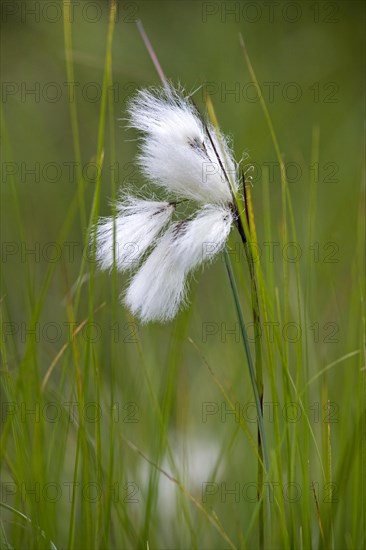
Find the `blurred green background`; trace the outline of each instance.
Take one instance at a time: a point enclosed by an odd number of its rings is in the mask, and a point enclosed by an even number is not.
[[[87,225],[98,185],[96,170],[98,137],[103,121],[102,95],[110,2],[71,2],[72,22],[64,24],[64,2],[2,1],[1,75],[2,81],[2,420],[1,459],[2,507],[1,541],[5,548],[48,547],[50,538],[57,548],[220,548],[232,546],[257,548],[258,505],[245,484],[256,483],[256,455],[221,392],[217,379],[243,411],[253,397],[232,299],[222,258],[193,278],[189,306],[172,324],[140,327],[117,301],[127,277],[97,272],[89,278],[93,263],[86,248]],[[152,190],[135,167],[136,134],[124,126],[126,102],[139,87],[159,85],[158,77],[135,23],[141,19],[167,77],[190,91],[203,112],[206,93],[211,98],[222,130],[231,136],[238,161],[245,152],[254,166],[252,196],[268,305],[277,336],[265,352],[265,402],[277,404],[279,433],[275,437],[273,418],[264,416],[273,466],[269,483],[282,483],[277,496],[281,502],[265,509],[265,548],[361,548],[365,541],[362,496],[365,425],[361,423],[364,376],[363,346],[364,190],[364,3],[356,1],[316,2],[198,2],[159,1],[117,2],[112,51],[112,86],[107,98],[99,215],[109,215],[116,186]],[[271,134],[238,40],[242,34],[274,127],[286,168],[296,230],[285,241],[280,172]],[[251,321],[249,278],[237,235],[233,233],[229,245],[250,335]],[[147,461],[146,457],[182,482],[183,492]],[[291,501],[282,484],[296,483],[302,497]],[[291,389],[283,381],[286,368],[300,385]],[[255,426],[248,411],[243,421],[255,439]],[[301,416],[294,422],[287,417],[289,402]],[[82,492],[90,482],[98,494],[94,500]],[[22,487],[38,487],[39,496],[22,494]],[[71,127],[73,108],[78,122],[78,137]],[[269,367],[274,376],[279,395],[273,396]],[[84,279],[79,278],[83,255],[87,257]],[[288,287],[283,282],[283,264],[289,269]],[[81,173],[83,209],[77,201]],[[64,46],[68,31],[72,37],[72,49]],[[85,320],[74,340],[69,334]],[[329,421],[328,400],[332,403],[333,422]],[[43,388],[42,383],[50,365],[53,369]],[[73,79],[67,71],[67,58],[74,71]],[[225,488],[239,490],[240,494],[225,494]],[[333,491],[338,500],[329,503],[329,491]],[[80,483],[72,498],[71,483]],[[89,403],[90,418],[82,416]],[[125,441],[136,445],[145,458]],[[70,414],[70,402],[78,404]]]

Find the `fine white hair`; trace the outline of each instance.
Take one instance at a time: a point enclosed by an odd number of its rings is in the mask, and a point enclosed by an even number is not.
[[[186,297],[186,276],[204,262],[212,259],[223,247],[227,239],[233,220],[233,215],[229,208],[210,205],[198,212],[195,218],[174,223],[161,238],[148,258],[133,278],[127,290],[125,297],[125,303],[134,315],[139,316],[142,322],[157,321],[165,322],[174,318]]]
[[[146,177],[175,198],[169,201],[144,200],[128,195],[116,203],[116,213],[114,217],[101,218],[95,227],[96,257],[100,269],[110,269],[115,265],[119,271],[128,270],[142,264],[132,277],[123,298],[130,311],[144,323],[153,321],[166,322],[174,318],[181,306],[186,302],[188,276],[201,265],[212,260],[224,247],[232,226],[238,216],[235,204],[238,182],[233,154],[225,137],[202,119],[192,101],[170,85],[164,90],[140,90],[128,106],[130,126],[143,133],[138,161]],[[197,207],[195,213],[188,219],[172,220],[177,204],[183,200],[195,201]]]
[[[139,261],[143,255],[154,242],[161,231],[170,220],[174,210],[174,204],[166,202],[144,200],[127,195],[123,200],[116,203],[117,216],[101,218],[96,227],[96,238],[97,242],[96,257],[100,269],[112,269],[115,260],[117,269],[121,271],[134,267]]]
[[[175,243],[173,253],[176,261],[182,268],[187,273],[194,269],[205,262],[211,261],[217,253],[221,251],[228,237],[233,221],[233,215],[230,209],[227,207],[216,205],[207,205],[199,211],[191,221],[182,222],[182,228],[178,233]]]
[[[140,90],[129,105],[130,126],[143,132],[138,161],[143,172],[147,178],[176,196],[186,198],[205,203],[225,203],[232,200],[231,186],[237,191],[236,165],[227,140],[221,133],[218,137],[216,130],[209,125],[205,125],[191,102],[169,86],[168,90],[153,93],[149,90]],[[231,185],[227,179],[229,174]]]

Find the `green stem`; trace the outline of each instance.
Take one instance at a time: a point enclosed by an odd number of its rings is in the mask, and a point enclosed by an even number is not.
[[[251,288],[252,304],[253,318],[255,333],[255,360],[256,382],[259,398],[261,414],[263,419],[263,376],[262,361],[261,336],[261,328],[259,302],[258,291],[256,283],[254,265],[254,261],[250,245],[246,242],[244,243],[251,279]],[[261,434],[258,426],[258,431],[257,435],[258,441],[258,499],[260,503],[259,514],[259,545],[260,549],[264,549],[264,509],[262,496],[263,492],[264,471],[263,470],[263,451]]]
[[[224,252],[225,263],[236,308],[244,348],[248,363],[250,377],[255,400],[258,420],[258,429],[260,436],[264,466],[264,470],[268,472],[269,466],[268,455],[263,420],[263,413],[261,405],[261,399],[258,388],[253,361],[251,354],[250,347],[243,316],[236,284],[229,256],[226,248],[225,247]]]
[[[82,170],[82,165],[79,130],[78,122],[77,105],[76,101],[70,101],[70,116],[73,142],[75,157],[77,165],[76,167],[79,207],[83,230],[86,225],[86,215],[84,195],[84,180]],[[64,33],[64,37],[67,78],[69,82],[75,82],[73,59],[72,29],[71,24],[72,19],[71,14],[71,5],[70,0],[63,0],[63,19],[64,23],[63,27]]]

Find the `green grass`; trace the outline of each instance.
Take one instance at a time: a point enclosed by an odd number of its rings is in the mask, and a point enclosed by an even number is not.
[[[99,2],[100,18],[92,24],[81,10],[89,3],[82,2],[70,24],[70,5],[60,3],[64,15],[56,22],[16,15],[2,21],[2,128],[1,419],[0,453],[1,481],[0,548],[247,548],[259,548],[262,523],[265,549],[359,549],[365,546],[365,424],[364,207],[361,88],[362,4],[357,2],[301,3],[302,16],[291,24],[282,16],[288,3],[282,2],[270,23],[263,3],[261,19],[251,24],[243,7],[236,17],[224,14],[226,3],[148,2],[117,4],[114,15],[106,2]],[[261,339],[254,342],[251,276],[239,235],[233,230],[226,253],[192,280],[189,306],[170,325],[139,326],[118,301],[127,279],[114,270],[111,274],[97,272],[88,245],[96,218],[111,213],[110,203],[122,185],[140,189],[145,183],[133,166],[137,147],[134,132],[124,130],[125,101],[137,87],[158,84],[159,79],[133,18],[140,17],[166,75],[193,90],[204,82],[221,130],[232,134],[238,160],[245,150],[254,166],[250,216],[251,242],[261,321]],[[258,463],[256,408],[242,329],[246,330],[253,362],[262,353],[265,449],[268,457],[262,501],[257,502]],[[46,83],[56,83],[63,92],[57,101],[47,101]],[[76,80],[75,101],[68,101],[63,82]],[[294,81],[302,92],[298,102],[285,97]],[[56,182],[45,168],[51,163],[62,171]],[[251,100],[255,82],[264,92],[260,101]],[[203,90],[194,95],[201,111],[206,110]],[[40,90],[39,101],[24,92],[24,86]],[[235,302],[226,268],[237,291]],[[268,82],[274,83],[274,98],[268,94]],[[238,324],[238,305],[246,327]],[[239,90],[239,95],[225,94],[225,90]],[[25,172],[34,167],[40,177]]]

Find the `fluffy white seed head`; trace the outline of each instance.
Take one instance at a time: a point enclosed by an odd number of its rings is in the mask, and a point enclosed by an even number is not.
[[[175,207],[172,203],[144,200],[128,196],[116,204],[117,214],[116,218],[111,217],[101,218],[96,228],[96,258],[100,269],[112,269],[115,256],[116,268],[121,271],[134,267],[139,261],[148,248],[152,245],[161,231],[170,220]]]
[[[174,264],[174,258],[171,253],[171,248],[174,241],[174,229],[177,224],[173,224],[161,238],[152,252],[133,278],[127,290],[124,301],[134,316],[139,317],[143,323],[154,321],[166,322],[174,318],[185,297],[185,272],[179,265]]]
[[[142,89],[129,104],[130,126],[144,132],[138,159],[141,168],[147,178],[177,196],[205,203],[227,203],[232,201],[230,185],[220,164],[229,176],[235,190],[237,190],[236,165],[227,141],[223,135],[217,137],[216,132],[210,125],[207,126],[211,139],[209,137],[202,121],[191,102],[177,91],[169,87],[169,91],[154,92]]]
[[[199,211],[194,219],[174,223],[160,239],[153,251],[133,278],[125,296],[125,302],[133,314],[140,318],[142,322],[157,321],[166,322],[175,317],[186,296],[186,276],[204,262],[209,261],[223,248],[230,231],[233,220],[233,215],[229,208],[210,205]]]
[[[111,269],[115,262],[117,269],[122,271],[135,267],[151,247],[152,251],[132,278],[124,296],[124,301],[134,315],[144,323],[152,321],[166,322],[174,318],[187,297],[187,281],[189,274],[205,262],[209,262],[224,246],[235,218],[234,194],[238,191],[238,182],[234,157],[226,138],[203,120],[192,102],[179,91],[171,87],[161,91],[141,90],[129,104],[130,125],[143,133],[138,162],[148,179],[163,188],[175,197],[193,200],[202,205],[193,218],[174,222],[163,232],[171,220],[177,202],[148,201],[128,196],[116,203],[117,217],[102,218],[95,227],[96,247],[96,256],[100,269]]]
[[[181,226],[177,234],[172,250],[176,263],[180,265],[184,270],[187,273],[195,269],[200,265],[205,262],[211,261],[215,255],[221,251],[224,246],[230,232],[233,221],[233,215],[230,209],[227,207],[216,205],[207,205],[197,213],[193,219],[186,222],[181,222]]]

